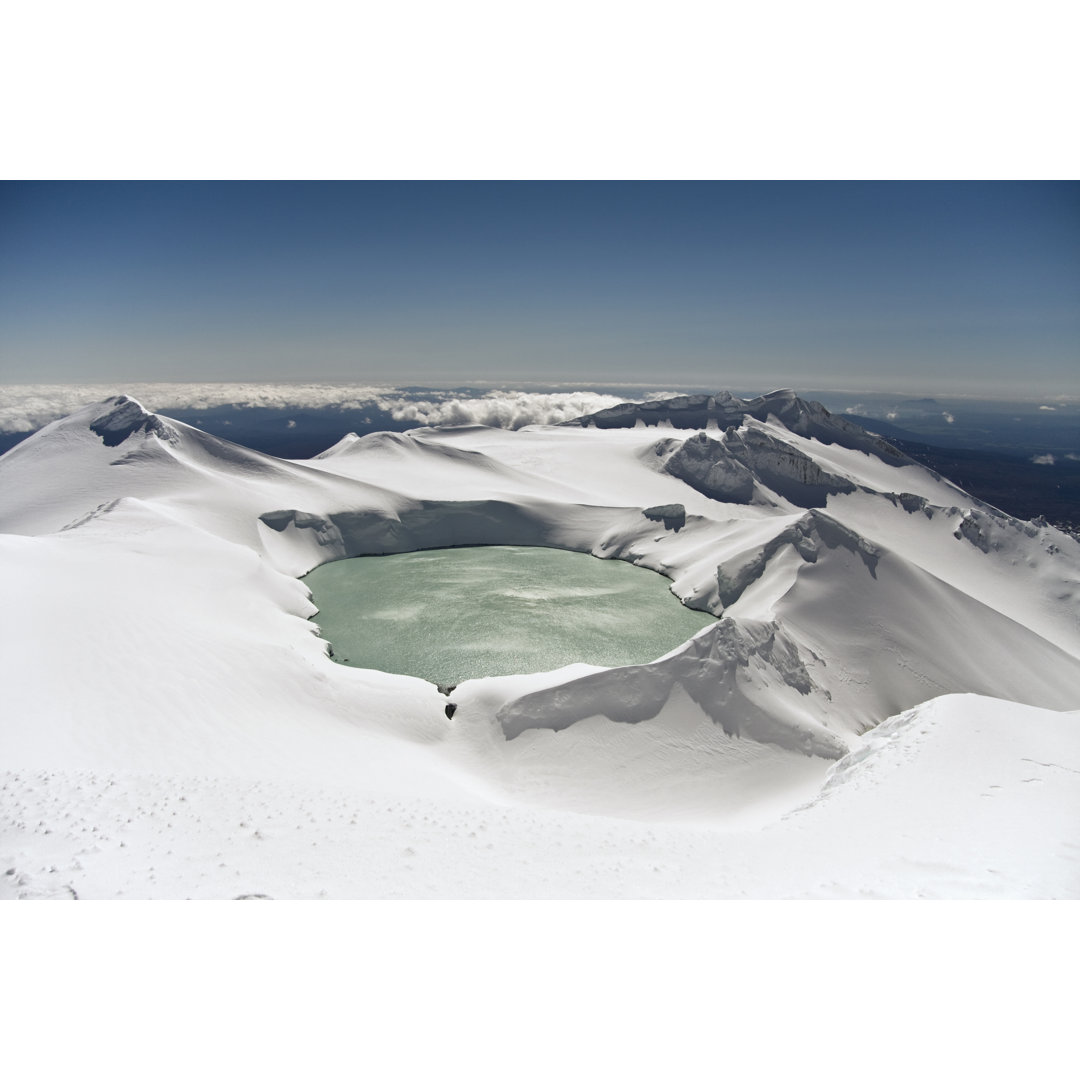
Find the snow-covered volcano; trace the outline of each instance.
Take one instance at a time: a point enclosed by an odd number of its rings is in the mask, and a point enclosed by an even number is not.
[[[621,406],[554,428],[461,427],[349,436],[311,461],[280,461],[113,397],[51,424],[0,458],[0,542],[5,599],[2,848],[1,888],[13,895],[712,895],[1080,895],[1080,863],[1070,839],[1080,802],[1080,649],[1080,544],[1044,524],[1011,519],[815,404],[784,390],[746,402],[727,394]],[[644,666],[605,669],[576,665],[550,673],[472,680],[445,696],[421,680],[332,664],[301,575],[332,558],[474,544],[544,545],[630,561],[664,575],[683,603],[721,617],[682,646]]]

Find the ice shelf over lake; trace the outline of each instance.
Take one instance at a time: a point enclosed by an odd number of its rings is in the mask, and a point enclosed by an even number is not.
[[[666,579],[623,562],[550,548],[497,546],[432,550],[381,557],[354,558],[323,564],[304,579],[319,610],[314,618],[339,661],[354,666],[414,676],[447,686],[471,679],[554,670],[576,662],[612,668],[648,662],[680,645],[715,619],[683,606],[671,595]]]
[[[470,425],[348,437],[313,459],[292,462],[249,450],[115,396],[48,425],[0,458],[0,686],[0,897],[614,896],[683,897],[956,896],[1080,896],[1080,544],[1043,522],[1013,519],[816,404],[780,390],[745,402],[726,393],[619,407],[565,426],[505,430]],[[334,663],[310,619],[317,610],[303,576],[336,560],[477,545],[553,548],[644,567],[708,625],[648,659],[616,666],[578,663],[532,673],[466,679],[447,696],[421,678]]]

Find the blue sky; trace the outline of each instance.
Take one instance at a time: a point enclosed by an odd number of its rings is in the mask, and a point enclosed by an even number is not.
[[[0,185],[0,382],[96,382],[112,380],[337,380],[468,385],[472,382],[669,383],[715,387],[840,387],[987,393],[1079,393],[1080,382],[1080,183],[473,183],[8,183]]]

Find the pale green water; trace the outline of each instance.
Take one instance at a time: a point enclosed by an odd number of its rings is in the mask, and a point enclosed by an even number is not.
[[[669,592],[669,582],[658,574],[618,560],[601,560],[585,554],[549,548],[496,546],[445,549],[340,560],[314,569],[305,580],[320,611],[315,618],[340,663],[415,676],[437,683],[455,684],[470,678],[551,670],[576,662],[612,667],[653,661],[716,620],[712,616],[686,608]]]

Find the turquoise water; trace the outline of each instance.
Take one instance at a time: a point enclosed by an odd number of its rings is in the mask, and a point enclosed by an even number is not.
[[[550,548],[493,546],[431,550],[397,555],[348,558],[318,567],[304,578],[320,611],[314,618],[340,663],[419,677],[439,684],[455,684],[470,678],[551,670],[576,661],[610,667],[649,662],[674,648],[714,621],[713,616],[686,608],[670,593],[668,580],[655,573],[618,560],[601,560],[585,554]]]

